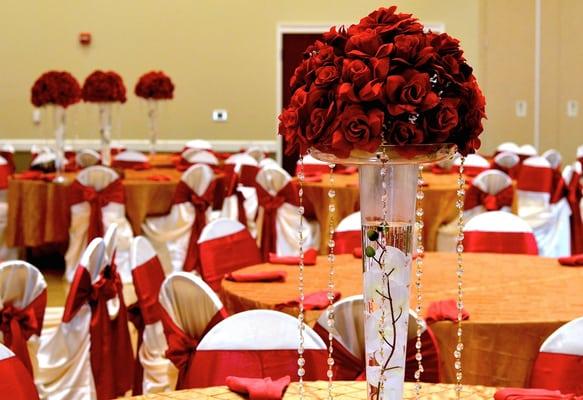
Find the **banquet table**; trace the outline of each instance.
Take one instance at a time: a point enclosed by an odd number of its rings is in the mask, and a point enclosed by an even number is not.
[[[423,172],[423,178],[426,185],[423,190],[425,195],[423,202],[424,214],[424,246],[427,251],[436,251],[437,234],[439,227],[452,221],[457,216],[457,210],[455,206],[457,194],[457,174],[434,174],[430,172]],[[336,206],[335,219],[336,225],[343,218],[354,212],[359,210],[359,192],[358,173],[350,175],[334,174],[335,183],[334,188],[336,195]],[[329,180],[329,174],[323,174],[320,180],[313,182],[304,182],[304,195],[310,211],[313,212],[321,228],[320,232],[327,232],[329,215],[328,202],[328,191],[331,187]],[[321,242],[320,249],[326,249],[328,235],[321,235]],[[516,211],[516,195],[513,210]]]
[[[132,397],[135,399],[150,399],[154,400],[173,399],[177,400],[200,399],[235,400],[247,398],[229,390],[226,386],[193,389]],[[333,398],[340,400],[363,400],[367,398],[365,381],[339,381],[333,383]],[[456,399],[453,385],[443,384],[423,384],[421,395],[423,399],[436,400],[451,400]],[[328,399],[328,381],[317,381],[315,382],[306,382],[304,386],[304,399],[323,400]],[[492,399],[496,389],[491,387],[477,386],[465,386],[460,397],[471,399]],[[299,399],[299,384],[291,383],[284,394],[283,399]],[[414,383],[405,383],[405,399],[414,399]]]
[[[555,259],[532,256],[476,253],[464,254],[465,261],[464,286],[464,306],[470,314],[469,320],[463,322],[464,341],[463,364],[464,381],[469,384],[477,384],[499,387],[504,386],[521,387],[527,384],[532,364],[544,339],[564,323],[581,316],[583,308],[583,268],[561,267]],[[262,264],[244,268],[241,272],[284,270],[289,273],[285,282],[255,283],[241,283],[222,280],[222,298],[227,309],[232,313],[255,309],[278,309],[292,315],[297,315],[297,308],[282,307],[278,305],[298,297],[297,286],[297,267],[272,264]],[[422,293],[425,310],[430,302],[455,298],[457,293],[456,276],[456,255],[448,253],[427,253],[424,261],[423,286]],[[345,297],[362,293],[361,260],[349,255],[337,255],[335,264],[336,270],[335,278],[336,288]],[[456,342],[456,324],[443,321],[430,325],[438,340],[446,382],[455,382],[453,353]],[[328,266],[326,257],[320,255],[315,266],[306,266],[305,271],[305,294],[327,289]],[[323,311],[307,311],[306,321],[312,325]]]

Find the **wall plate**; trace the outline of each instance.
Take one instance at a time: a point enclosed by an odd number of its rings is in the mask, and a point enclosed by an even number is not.
[[[228,118],[228,114],[227,110],[223,109],[214,109],[212,113],[212,120],[215,122],[226,122]]]

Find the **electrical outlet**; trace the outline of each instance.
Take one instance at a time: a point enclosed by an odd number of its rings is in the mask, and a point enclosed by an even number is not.
[[[517,100],[515,104],[515,113],[517,117],[522,118],[526,117],[527,115],[527,104],[526,100]]]
[[[567,108],[566,113],[568,117],[574,118],[578,116],[578,101],[574,100],[568,100],[566,104]]]
[[[228,118],[228,114],[227,110],[223,109],[214,109],[212,113],[212,118],[214,122],[226,122]]]

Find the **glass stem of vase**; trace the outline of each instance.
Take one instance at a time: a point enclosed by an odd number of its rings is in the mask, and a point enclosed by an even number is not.
[[[99,105],[100,132],[101,148],[101,159],[102,165],[109,166],[111,165],[111,144],[112,122],[112,115],[111,104],[107,103],[103,103]]]
[[[149,147],[150,155],[154,155],[156,153],[157,133],[158,129],[157,125],[158,105],[158,100],[148,99],[148,117],[149,125],[148,123],[149,133]]]
[[[56,181],[61,181],[64,179],[63,174],[65,167],[66,160],[65,155],[65,144],[66,122],[66,115],[65,108],[59,106],[55,106],[54,109],[55,133],[55,153],[56,157],[55,159]]]

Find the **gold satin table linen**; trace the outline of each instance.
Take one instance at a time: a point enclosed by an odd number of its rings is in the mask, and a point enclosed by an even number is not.
[[[468,253],[464,255],[465,261],[464,286],[464,305],[471,317],[463,323],[464,340],[463,373],[465,383],[501,387],[521,387],[527,385],[534,360],[543,341],[562,324],[581,316],[583,308],[583,269],[563,267],[554,259],[533,256]],[[222,280],[223,302],[230,313],[254,309],[276,309],[277,305],[297,298],[297,267],[272,264],[262,264],[242,269],[242,273],[285,269],[289,273],[286,282],[257,283],[240,283]],[[423,309],[426,310],[430,302],[456,298],[456,255],[447,253],[427,253],[424,264],[423,285]],[[336,259],[335,289],[340,291],[343,298],[362,293],[362,260],[349,255],[338,255]],[[445,382],[455,383],[453,352],[456,342],[456,324],[449,322],[437,322],[431,326],[438,340]],[[327,257],[320,256],[316,266],[305,266],[305,294],[327,289],[328,278]],[[312,326],[323,311],[306,311],[306,321]],[[297,308],[283,308],[282,312],[297,315]],[[415,286],[411,285],[411,308],[415,307],[413,294]]]

